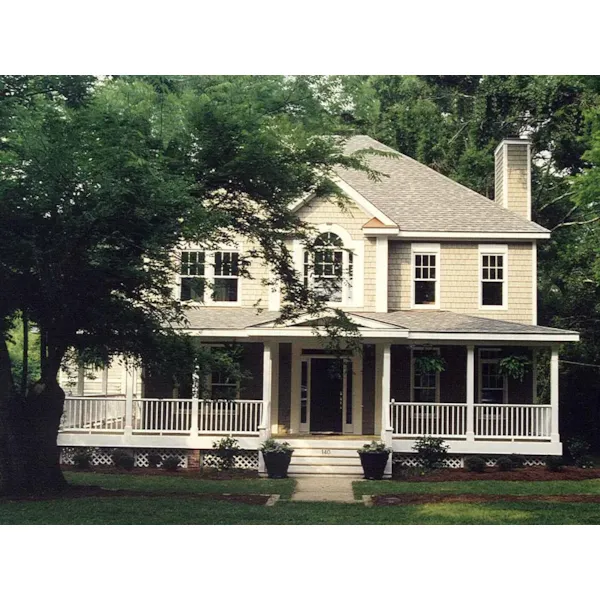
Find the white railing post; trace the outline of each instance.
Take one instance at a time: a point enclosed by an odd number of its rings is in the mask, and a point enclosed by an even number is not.
[[[196,396],[191,399],[191,414],[190,433],[191,437],[198,438],[199,434],[199,398]]]
[[[133,436],[133,399],[134,377],[134,367],[127,367],[126,372],[126,393],[125,414],[124,439],[131,441]]]
[[[466,383],[466,407],[467,413],[466,432],[466,438],[467,442],[474,442],[475,401],[474,378],[474,346],[470,345],[467,348]]]
[[[381,438],[387,447],[392,447],[393,437],[393,431],[390,420],[390,413],[391,407],[390,403],[391,389],[391,344],[387,343],[383,345],[382,362],[382,379],[381,383],[382,405],[382,409]],[[392,453],[390,453],[384,473],[385,476],[392,476]]]
[[[551,415],[551,442],[560,442],[559,429],[559,355],[558,346],[552,346],[551,352],[550,371],[550,393]]]
[[[259,441],[264,441],[270,437],[271,433],[271,407],[272,385],[272,351],[271,342],[263,342],[263,383],[262,406],[262,412],[259,430]],[[262,455],[259,451],[259,473],[265,473],[266,471]]]

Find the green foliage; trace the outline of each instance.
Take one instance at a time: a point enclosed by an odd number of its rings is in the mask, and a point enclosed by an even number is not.
[[[291,455],[294,451],[288,442],[279,442],[273,438],[269,438],[262,443],[259,447],[259,449],[263,454],[267,454],[271,453]]]
[[[127,470],[132,470],[135,462],[133,454],[129,451],[124,449],[117,448],[111,453],[111,457],[116,467]]]
[[[215,449],[217,457],[217,466],[218,470],[229,470],[233,468],[235,463],[235,456],[240,452],[239,441],[231,436],[226,436],[213,443],[212,447]]]
[[[92,451],[91,449],[76,450],[73,456],[73,462],[76,469],[83,470],[89,470],[91,465]]]
[[[509,355],[499,360],[498,369],[500,374],[511,379],[517,380],[522,382],[524,377],[531,365],[531,361],[526,356],[518,355]]]
[[[162,458],[160,454],[155,452],[150,452],[152,453],[149,453],[147,458],[148,462],[150,468],[158,468],[162,462]]]
[[[449,447],[442,438],[437,438],[425,436],[418,439],[412,447],[417,453],[417,459],[422,468],[433,469],[442,467],[447,456]]]
[[[17,314],[12,319],[11,327],[7,333],[7,344],[11,361],[13,378],[17,386],[20,386],[22,377],[23,368],[24,329],[21,315]],[[40,337],[38,329],[30,324],[28,338],[28,362],[27,366],[28,378],[27,377],[28,385],[38,380],[40,376]]]
[[[360,449],[358,451],[359,454],[376,453],[382,453],[389,454],[391,451],[391,449],[385,445],[386,444],[382,441],[373,440],[370,444],[366,444]]]
[[[420,373],[435,374],[440,373],[444,371],[446,367],[446,363],[445,359],[437,355],[432,354],[430,355],[420,355],[415,358],[415,367]]]
[[[548,456],[545,458],[545,462],[547,470],[553,472],[558,472],[563,470],[564,462],[563,458],[560,456]]]
[[[512,454],[511,453],[510,458],[513,464],[514,468],[524,468],[525,464],[525,458],[521,455],[516,454]]]
[[[177,456],[166,457],[162,462],[162,467],[167,471],[171,472],[175,472],[179,470],[179,466],[180,460]]]
[[[501,456],[496,461],[496,465],[499,471],[511,471],[515,468],[515,464],[511,458],[507,456]]]
[[[591,446],[589,442],[584,438],[580,436],[576,436],[569,438],[566,442],[566,448],[569,455],[574,462],[583,457],[584,457],[590,453]]]
[[[486,468],[486,460],[479,456],[467,456],[464,461],[465,469],[470,472],[483,473]]]

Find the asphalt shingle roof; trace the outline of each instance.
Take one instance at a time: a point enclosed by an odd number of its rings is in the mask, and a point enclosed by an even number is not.
[[[559,329],[523,324],[456,313],[449,311],[427,310],[405,310],[386,313],[368,312],[348,312],[349,315],[355,315],[395,326],[399,329],[422,333],[465,333],[526,334],[566,334],[574,332]],[[280,312],[266,311],[259,313],[253,308],[192,307],[186,311],[190,329],[202,329],[237,330],[261,326],[272,322],[280,316]]]
[[[337,168],[337,175],[396,223],[401,231],[426,231],[478,233],[547,233],[546,229],[502,207],[485,197],[444,176],[423,164],[365,135],[356,135],[347,140],[346,152],[350,153],[371,148],[377,150],[394,153],[395,157],[371,155],[367,158],[371,168],[386,175],[379,182],[373,181],[363,172],[350,169]]]

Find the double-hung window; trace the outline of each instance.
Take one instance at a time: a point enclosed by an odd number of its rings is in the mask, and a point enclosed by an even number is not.
[[[479,354],[479,371],[480,389],[479,402],[483,404],[503,404],[505,400],[506,381],[504,376],[499,373],[499,363],[502,352],[498,349],[480,349]]]
[[[206,303],[233,303],[239,301],[239,251],[216,251],[188,250],[181,253],[180,281],[180,300],[185,301],[192,301]]]
[[[430,350],[425,351],[420,349],[412,349],[412,369],[411,392],[412,401],[418,403],[434,403],[438,401],[439,393],[439,372],[428,372],[424,370],[419,360],[420,357],[432,354]]]
[[[413,294],[412,303],[414,307],[423,308],[439,308],[439,245],[435,244],[413,244],[412,249],[412,260]]]
[[[480,245],[480,306],[483,308],[491,308],[502,309],[507,307],[507,295],[506,290],[507,276],[507,250],[506,246],[492,246]]]
[[[303,265],[304,284],[311,287],[325,297],[330,302],[339,303],[352,301],[353,258],[351,252],[344,249],[341,238],[333,232],[327,232],[320,235],[315,242],[314,252],[305,251]]]

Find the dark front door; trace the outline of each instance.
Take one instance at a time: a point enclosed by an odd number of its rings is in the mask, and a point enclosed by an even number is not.
[[[339,359],[325,358],[311,358],[310,403],[310,432],[342,432],[342,401],[343,379],[343,364]]]

